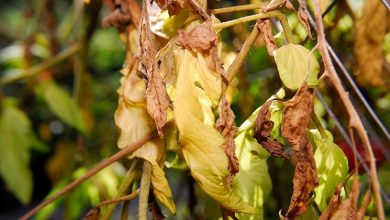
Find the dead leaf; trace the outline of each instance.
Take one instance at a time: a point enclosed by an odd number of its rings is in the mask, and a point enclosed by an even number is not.
[[[308,20],[307,9],[305,1],[300,0],[299,3],[299,5],[298,12],[297,12],[300,23],[302,24],[305,29],[307,33],[309,38],[313,40],[314,39],[311,33],[311,30],[310,25]]]
[[[313,95],[306,83],[305,82],[292,99],[286,102],[286,105],[283,114],[281,132],[282,136],[286,138],[292,147],[295,151],[299,151],[302,145],[301,141],[305,141],[300,137],[305,136],[305,131],[309,124],[311,119],[311,114],[313,110],[313,104],[314,102]]]
[[[281,129],[282,136],[286,138],[292,147],[297,158],[297,164],[295,170],[293,181],[293,192],[288,210],[285,216],[288,219],[293,219],[305,212],[308,206],[308,202],[315,188],[318,184],[318,180],[316,167],[311,143],[308,140],[305,133],[306,128],[308,127],[313,109],[313,105],[314,101],[313,94],[306,83],[302,85],[302,86],[291,100],[287,101],[283,114]]]
[[[321,214],[319,218],[319,220],[328,220],[334,213],[337,209],[337,208],[340,204],[342,200],[341,195],[341,190],[343,186],[344,183],[340,183],[336,188],[334,193],[329,202],[327,207]]]
[[[185,8],[185,0],[155,0],[158,6],[163,10],[168,10],[169,15],[171,16],[179,14],[180,11],[184,8]]]
[[[266,7],[264,7],[261,9],[263,13],[274,10],[281,7],[285,5],[286,1],[287,0],[271,0]]]
[[[333,220],[359,220],[355,218],[357,213],[357,204],[358,198],[360,191],[360,185],[358,181],[356,175],[353,180],[352,186],[352,190],[348,196],[348,198],[341,202],[337,209],[331,217],[330,219]]]
[[[91,209],[85,214],[85,216],[81,219],[84,220],[99,220],[100,208],[96,207],[95,207]]]
[[[187,32],[182,30],[179,30],[178,36],[176,40],[176,44],[182,47],[194,52],[198,52],[206,54],[207,54],[211,53],[209,52],[212,48],[216,47],[217,40],[217,36],[210,19],[208,19],[208,20],[201,24],[194,27],[194,28]]]
[[[385,61],[385,55],[384,57],[383,47],[385,40],[385,36],[387,32],[388,28],[387,28],[390,23],[390,17],[388,12],[380,1],[365,1],[363,8],[362,16],[356,20],[355,27],[356,32],[355,35],[354,50],[359,70],[357,77],[358,83],[363,86],[382,86],[386,84],[385,75],[383,72],[383,65]]]
[[[270,153],[271,155],[281,157],[287,159],[289,158],[289,155],[285,152],[284,151],[283,146],[278,140],[270,138],[270,134],[273,128],[274,124],[270,119],[271,118],[271,114],[269,110],[270,105],[271,105],[273,100],[268,100],[261,108],[261,109],[256,119],[254,128],[255,134],[254,136],[258,143]]]
[[[171,103],[170,99],[167,93],[165,85],[159,73],[158,64],[156,57],[157,53],[157,49],[155,43],[156,41],[154,36],[150,29],[147,13],[147,9],[146,4],[143,12],[140,41],[141,49],[141,62],[142,66],[141,71],[146,79],[146,86],[147,86],[145,95],[146,97],[147,110],[149,114],[154,120],[156,124],[157,130],[161,138],[163,135],[163,128],[166,122],[167,114],[167,110]]]
[[[234,122],[235,117],[234,112],[231,110],[230,105],[226,98],[227,97],[223,97],[220,106],[220,116],[216,122],[215,126],[218,131],[222,134],[225,139],[225,142],[223,146],[224,151],[228,158],[230,175],[227,178],[228,184],[233,184],[233,179],[235,175],[239,170],[239,164],[238,159],[235,153],[236,147],[234,141],[234,137],[238,129],[235,125],[235,120]]]
[[[266,43],[267,49],[269,56],[273,57],[273,52],[276,48],[275,40],[273,35],[272,32],[272,27],[270,19],[261,19],[257,21],[256,26],[259,28],[263,35],[265,43]]]

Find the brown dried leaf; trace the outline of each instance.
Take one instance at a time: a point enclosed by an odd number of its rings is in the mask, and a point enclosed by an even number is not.
[[[337,209],[337,208],[340,204],[342,200],[341,195],[341,190],[343,186],[343,183],[340,183],[335,190],[335,191],[329,202],[327,207],[321,214],[319,218],[319,220],[328,220],[334,213]]]
[[[305,136],[305,130],[308,126],[310,122],[311,118],[311,114],[313,110],[313,95],[306,83],[298,90],[298,91],[294,97],[290,100],[286,102],[286,106],[283,113],[282,124],[281,129],[281,133],[288,141],[292,147],[295,151],[299,151],[302,144],[301,142],[304,141],[302,137]]]
[[[185,6],[185,0],[156,0],[157,5],[163,10],[168,10],[169,15],[171,16],[179,14],[179,13]]]
[[[283,113],[281,129],[282,134],[289,142],[295,152],[297,158],[297,162],[293,182],[293,192],[288,210],[285,216],[288,219],[293,219],[305,212],[308,206],[308,202],[314,189],[318,184],[317,172],[314,158],[312,146],[305,134],[305,131],[309,124],[311,118],[311,114],[313,110],[313,101],[314,103],[313,95],[306,82],[298,91],[292,99],[287,102]]]
[[[103,18],[102,25],[104,28],[111,27],[122,27],[126,26],[131,22],[131,18],[130,15],[123,12],[119,9],[116,9],[108,15]]]
[[[353,180],[352,189],[349,195],[348,194],[348,198],[341,202],[337,209],[331,217],[330,219],[332,220],[359,220],[357,219],[356,219],[357,209],[357,204],[358,198],[360,191],[360,185],[358,181],[356,175]]]
[[[165,85],[159,73],[158,62],[156,58],[157,52],[155,41],[156,43],[155,37],[151,31],[149,26],[147,9],[146,5],[145,5],[142,17],[141,35],[140,39],[141,51],[141,62],[142,66],[141,70],[146,78],[146,84],[147,86],[145,95],[146,97],[147,110],[150,115],[154,120],[156,124],[157,130],[160,136],[163,136],[163,128],[166,122],[167,114],[167,110],[171,103],[170,99],[167,93]],[[143,4],[147,4],[146,2]]]
[[[283,6],[284,4],[285,6],[286,0],[272,0],[272,2],[271,0],[267,6],[262,8],[262,11],[263,13],[274,10]]]
[[[181,30],[179,30],[178,36],[176,40],[176,44],[184,48],[185,48],[194,52],[201,52],[199,53],[209,54],[211,49],[216,47],[217,40],[217,36],[210,19],[208,19],[203,23],[199,25],[198,25],[189,31],[188,32]]]
[[[274,123],[270,120],[271,116],[271,114],[269,110],[270,105],[271,105],[273,100],[269,100],[262,106],[258,115],[255,122],[254,128],[255,134],[254,136],[258,143],[263,147],[272,155],[281,157],[287,159],[289,158],[288,154],[284,152],[283,147],[283,146],[280,142],[275,139],[273,140],[269,137],[271,132],[273,128]]]
[[[84,220],[99,220],[100,208],[96,207],[95,207],[91,209],[85,214],[85,216],[81,219]]]
[[[259,28],[263,35],[265,43],[266,43],[267,49],[269,56],[273,57],[273,52],[276,48],[275,40],[273,35],[272,33],[272,29],[271,20],[269,19],[260,19],[262,20],[258,20],[256,24],[258,28]]]
[[[355,28],[356,32],[355,37],[354,49],[356,56],[358,66],[360,71],[357,77],[359,84],[363,86],[383,86],[387,80],[384,80],[385,74],[383,74],[383,65],[385,61],[383,50],[383,45],[385,40],[385,36],[387,32],[387,28],[390,23],[390,15],[380,1],[365,1],[363,8],[362,16],[357,21],[355,24]]]
[[[231,110],[230,105],[226,98],[227,97],[223,97],[220,106],[220,116],[216,122],[215,126],[218,131],[222,134],[226,141],[224,145],[223,144],[224,151],[228,158],[230,175],[227,178],[228,183],[230,186],[233,182],[234,175],[239,172],[239,164],[238,159],[235,153],[236,148],[234,140],[234,137],[238,129],[235,125],[235,120],[234,122],[235,117],[234,112]]]
[[[299,6],[297,14],[298,14],[298,17],[301,23],[305,29],[307,33],[309,38],[313,40],[314,39],[311,33],[311,30],[310,25],[308,19],[307,13],[307,9],[305,1],[300,0],[299,3],[300,3]]]

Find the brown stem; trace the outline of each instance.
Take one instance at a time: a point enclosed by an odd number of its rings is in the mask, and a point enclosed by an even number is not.
[[[150,189],[151,182],[152,164],[148,161],[145,160],[144,163],[142,175],[141,180],[140,191],[139,200],[138,215],[138,219],[141,220],[147,220],[148,205],[148,201]]]
[[[118,152],[106,160],[100,163],[95,167],[81,177],[77,179],[68,185],[60,191],[56,193],[21,217],[20,220],[26,220],[30,218],[34,215],[40,210],[46,206],[59,198],[75,188],[86,180],[90,178],[101,170],[123,157],[135,151],[142,146],[148,141],[155,137],[157,131],[153,131],[137,141],[129,145]]]
[[[340,79],[337,74],[330,57],[329,52],[326,46],[326,41],[323,26],[320,4],[318,0],[314,0],[314,8],[318,41],[320,51],[325,67],[325,71],[324,76],[328,78],[335,88],[344,104],[349,116],[349,128],[355,128],[364,145],[365,149],[368,154],[369,158],[370,174],[370,178],[372,183],[377,211],[378,216],[379,220],[384,220],[385,218],[382,200],[380,193],[380,187],[377,175],[377,173],[374,154],[373,155],[372,147],[362,122],[360,119],[358,114],[342,84]]]
[[[263,6],[267,4],[263,2],[259,2],[261,3],[257,3],[251,4],[241,5],[229,7],[219,8],[210,10],[210,13],[215,15],[217,14],[228,13],[241,11],[250,10],[260,9]]]
[[[109,200],[107,200],[102,202],[95,206],[98,207],[99,207],[112,204],[124,201],[128,201],[133,199],[134,198],[139,195],[139,190],[137,190],[131,193],[131,194],[116,198]]]

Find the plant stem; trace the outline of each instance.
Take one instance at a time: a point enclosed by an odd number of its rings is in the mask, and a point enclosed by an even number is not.
[[[145,160],[144,162],[141,180],[139,198],[138,216],[138,220],[147,220],[148,206],[148,201],[150,189],[151,180],[152,166],[150,162]]]
[[[291,30],[290,29],[286,16],[282,13],[278,11],[269,11],[271,12],[261,13],[257,14],[243,17],[236,19],[220,23],[215,24],[213,25],[214,27],[217,31],[218,32],[225,28],[239,24],[243,23],[260,19],[276,17],[279,20],[282,26],[286,39],[288,43],[293,43],[293,39]]]
[[[224,75],[227,81],[225,86],[223,87],[223,91],[221,92],[221,96],[223,96],[223,95],[236,74],[241,67],[252,45],[257,38],[259,34],[259,29],[255,26],[249,36],[248,36],[241,49],[237,56]]]
[[[214,9],[210,10],[210,13],[216,15],[216,14],[220,14],[234,12],[249,10],[252,10],[259,9],[263,6],[267,4],[263,2],[259,2],[261,3],[248,4],[235,6],[222,8]]]
[[[79,185],[106,167],[123,157],[135,151],[142,146],[148,141],[154,138],[157,134],[155,130],[154,130],[137,141],[129,145],[118,152],[106,160],[100,163],[85,174],[68,185],[61,190],[50,197],[31,210],[20,218],[20,220],[26,220],[30,218],[34,215],[40,210],[46,206],[59,198],[75,188],[75,187]]]
[[[29,69],[19,71],[15,73],[8,77],[5,77],[0,80],[0,85],[3,86],[21,79],[33,76],[40,73],[45,70],[57,64],[76,53],[81,48],[79,43],[75,43],[67,48],[63,50],[63,51],[47,60]]]
[[[320,51],[325,67],[325,71],[324,76],[328,78],[335,88],[344,104],[349,116],[349,128],[355,128],[364,145],[364,146],[369,158],[370,172],[370,177],[373,188],[378,217],[379,220],[384,220],[385,218],[382,200],[380,193],[380,187],[377,175],[377,173],[374,154],[373,155],[372,147],[362,122],[360,119],[358,114],[342,84],[340,78],[339,78],[333,65],[327,48],[322,19],[321,12],[320,4],[318,0],[314,0],[314,8],[316,24],[318,43]]]
[[[136,158],[134,158],[130,168],[129,169],[121,183],[121,184],[116,195],[113,199],[115,199],[119,198],[125,194],[128,190],[135,177],[137,176],[137,171],[139,170],[136,170],[138,166],[139,162],[140,161]],[[107,209],[101,219],[102,220],[108,220],[110,217],[115,207],[115,205],[109,205],[107,208]]]
[[[124,201],[128,201],[133,199],[134,198],[139,195],[139,190],[137,190],[128,195],[123,196],[109,200],[104,201],[99,203],[99,204],[95,206],[98,207],[99,207],[112,204]]]
[[[121,215],[120,219],[123,220],[127,220],[129,216],[129,209],[130,201],[124,201],[122,208]]]
[[[323,139],[324,137],[325,139],[328,138],[326,132],[321,123],[321,122],[314,111],[313,110],[312,116],[312,120],[315,125],[319,131]]]

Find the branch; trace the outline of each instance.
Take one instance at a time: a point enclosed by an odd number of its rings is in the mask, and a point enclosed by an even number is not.
[[[263,2],[258,3],[250,4],[234,6],[230,7],[220,8],[210,10],[210,13],[215,15],[218,14],[228,13],[241,11],[250,10],[260,9],[263,6],[267,4]]]
[[[319,0],[314,0],[314,7],[319,49],[324,63],[325,69],[324,77],[328,78],[335,88],[344,104],[349,116],[349,128],[355,128],[364,145],[365,149],[368,154],[369,158],[370,172],[370,177],[373,187],[374,194],[375,198],[375,203],[377,208],[377,212],[379,220],[383,220],[385,219],[382,200],[380,193],[380,186],[378,181],[376,168],[375,159],[369,139],[365,130],[363,124],[358,115],[355,108],[350,100],[347,92],[345,91],[333,65],[327,48],[322,19],[321,14],[321,10]]]
[[[277,18],[280,22],[281,24],[288,43],[292,43],[293,41],[292,33],[289,27],[288,22],[285,15],[282,13],[278,11],[269,11],[271,12],[261,13],[257,14],[243,17],[236,19],[220,23],[218,23],[213,25],[216,30],[220,31],[225,28],[235,25],[243,23],[260,19],[269,18]]]
[[[135,151],[142,146],[148,141],[155,137],[157,131],[153,131],[132,144],[129,145],[118,152],[106,160],[100,163],[83,176],[77,179],[68,185],[60,191],[56,193],[43,202],[27,213],[20,218],[20,220],[26,220],[30,218],[43,208],[64,195],[82,183],[86,180],[90,178],[101,170],[123,157]]]
[[[5,85],[16,81],[25,78],[30,77],[34,75],[38,74],[47,69],[55,65],[76,53],[81,48],[79,43],[75,43],[67,48],[63,50],[63,51],[47,60],[29,69],[19,71],[7,77],[3,77],[0,81],[0,86],[4,86]]]
[[[150,189],[151,180],[152,166],[150,162],[145,160],[144,163],[142,175],[141,180],[140,191],[139,200],[138,215],[138,219],[141,220],[147,220],[148,205],[148,201]]]
[[[112,204],[124,201],[128,201],[133,199],[134,198],[139,195],[139,190],[137,190],[131,193],[131,194],[116,198],[109,200],[104,201],[99,203],[99,204],[96,205],[96,207],[99,207]]]

